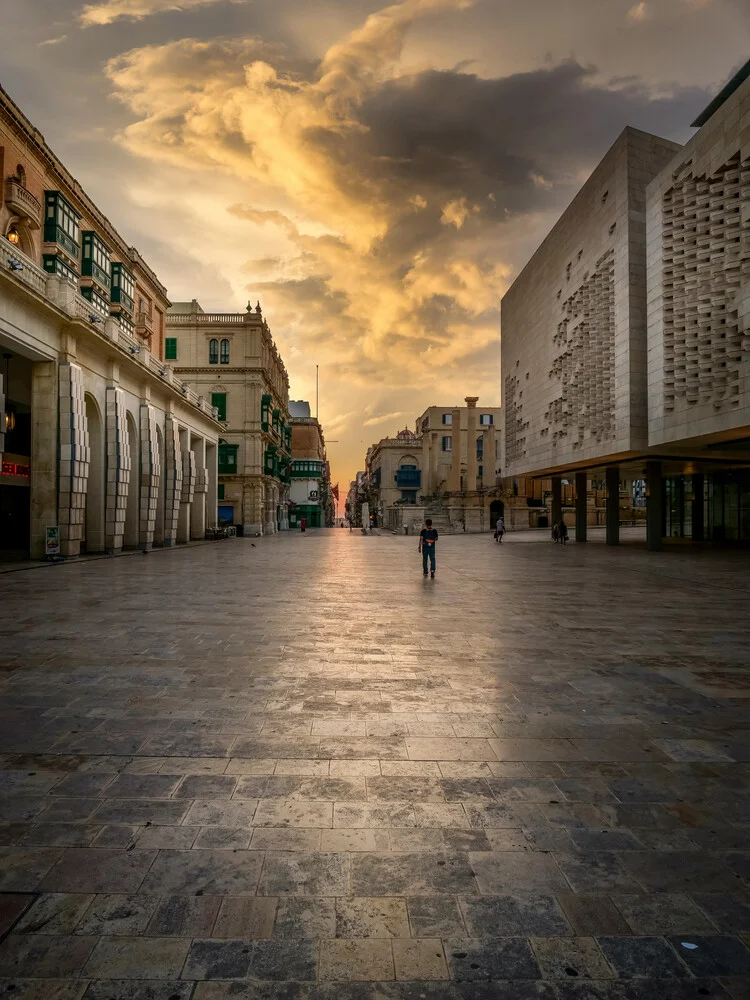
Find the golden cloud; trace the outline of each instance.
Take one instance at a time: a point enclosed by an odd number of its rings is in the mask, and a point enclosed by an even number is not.
[[[84,5],[78,20],[86,27],[107,25],[121,19],[140,20],[159,13],[182,10],[219,3],[243,3],[249,0],[100,0],[100,2]]]

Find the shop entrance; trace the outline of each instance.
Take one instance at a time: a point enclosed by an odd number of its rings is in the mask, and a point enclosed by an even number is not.
[[[0,371],[2,375],[6,406],[0,418],[5,429],[5,440],[0,471],[0,560],[11,561],[29,558],[30,540],[31,425],[31,397],[32,363],[28,358],[0,347]]]

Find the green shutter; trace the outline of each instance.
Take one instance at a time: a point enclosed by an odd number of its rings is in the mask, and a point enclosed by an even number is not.
[[[218,407],[218,419],[221,421],[226,421],[226,393],[211,393],[211,400],[212,406]]]
[[[218,484],[217,487],[218,493],[216,498],[220,501],[225,499],[225,484]]]
[[[177,360],[177,338],[167,337],[165,340],[165,360]]]

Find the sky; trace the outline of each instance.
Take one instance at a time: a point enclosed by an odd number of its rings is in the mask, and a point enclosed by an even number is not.
[[[689,125],[750,51],[750,4],[745,0],[303,0],[2,0],[5,45],[0,81],[105,213],[157,272],[174,302],[196,298],[206,311],[240,310],[259,299],[290,376],[291,398],[315,400],[315,365],[320,365],[320,413],[335,481],[346,491],[370,444],[409,425],[430,405],[455,406],[470,394],[489,406],[500,405],[500,300],[513,279],[626,124],[684,142],[693,132]]]

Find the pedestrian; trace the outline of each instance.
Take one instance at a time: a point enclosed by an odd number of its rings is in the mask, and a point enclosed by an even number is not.
[[[371,514],[369,518],[369,528],[370,532],[372,532],[375,525],[374,516]]]
[[[561,544],[564,545],[568,542],[568,530],[567,526],[562,518],[561,519],[558,526],[558,530]]]
[[[559,540],[559,527],[557,522],[554,522],[552,529],[552,539],[556,544]]]
[[[494,536],[497,543],[502,543],[502,539],[505,532],[504,518],[499,517],[496,523],[495,536]]]
[[[422,553],[423,574],[426,578],[428,574],[428,558],[430,565],[430,577],[434,579],[436,567],[436,557],[435,550],[438,533],[436,529],[433,529],[431,519],[425,519],[425,526],[420,533],[418,551]]]

